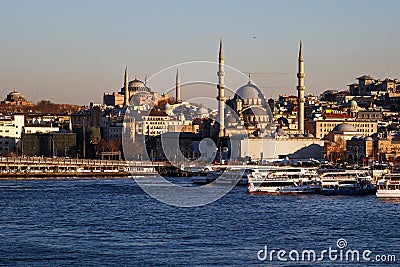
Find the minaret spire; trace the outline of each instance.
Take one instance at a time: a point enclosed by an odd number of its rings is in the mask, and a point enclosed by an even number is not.
[[[305,75],[304,70],[304,61],[302,45],[302,40],[300,40],[299,54],[298,59],[298,71],[297,75],[298,81],[297,89],[298,93],[298,130],[299,134],[304,134],[304,102],[305,104],[304,93],[305,89],[304,80]]]
[[[224,130],[225,126],[224,119],[224,102],[226,98],[224,94],[224,90],[225,86],[224,81],[224,56],[222,42],[222,38],[220,38],[219,51],[219,70],[217,74],[218,74],[218,86],[217,84],[218,92],[218,98],[217,96],[218,103],[218,107],[219,137],[224,137],[225,135]]]
[[[124,76],[124,102],[123,104],[124,108],[127,108],[129,104],[129,88],[128,84],[129,84],[128,72],[128,68],[126,65]]]
[[[176,82],[175,86],[176,100],[176,104],[182,103],[181,97],[180,80],[179,71],[177,68],[176,75]]]

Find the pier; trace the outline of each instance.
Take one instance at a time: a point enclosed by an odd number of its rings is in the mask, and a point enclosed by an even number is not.
[[[92,159],[53,158],[39,157],[14,157],[10,158],[6,157],[0,157],[0,179],[24,177],[108,177],[112,176],[117,177],[123,177],[140,175],[140,176],[157,174],[159,169],[165,167],[165,163],[156,163],[141,161],[104,160]]]

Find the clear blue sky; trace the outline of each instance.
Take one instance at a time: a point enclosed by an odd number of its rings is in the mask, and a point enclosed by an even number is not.
[[[295,93],[296,79],[296,62],[299,38],[303,38],[306,64],[306,84],[308,93],[319,93],[327,89],[344,89],[360,75],[369,74],[377,78],[400,78],[400,30],[399,1],[321,1],[155,1],[106,1],[96,0],[74,1],[27,0],[23,1],[3,1],[0,11],[0,98],[16,87],[30,100],[48,99],[56,102],[88,104],[90,100],[100,104],[103,92],[117,91],[122,85],[124,66],[128,65],[131,77],[136,76],[143,79],[146,72],[150,76],[163,68],[183,62],[195,60],[217,61],[218,37],[223,36],[226,63],[245,72],[264,73],[285,73],[281,75],[269,74],[254,74],[252,79],[263,88],[267,97],[281,93]],[[174,79],[172,74],[169,79],[148,84],[155,90],[162,92]],[[183,97],[192,96],[186,92]]]

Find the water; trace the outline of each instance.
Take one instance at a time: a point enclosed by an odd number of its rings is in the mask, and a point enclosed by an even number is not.
[[[268,266],[312,266],[316,264],[307,262],[294,263],[259,261],[256,253],[267,245],[269,249],[299,250],[312,249],[318,251],[331,247],[335,249],[337,238],[347,239],[349,249],[370,250],[375,254],[395,254],[400,261],[400,202],[378,200],[373,196],[360,197],[342,196],[249,196],[244,187],[239,187],[218,201],[206,206],[193,208],[178,208],[163,204],[144,193],[132,179],[79,179],[75,180],[14,180],[0,181],[0,265],[25,266],[88,265],[117,266],[121,265],[142,266],[245,266],[253,265]],[[343,265],[344,263],[325,261],[317,265],[323,266]],[[365,266],[366,262],[356,264],[352,265]],[[189,184],[189,180],[178,181]],[[381,266],[381,262],[374,265]]]

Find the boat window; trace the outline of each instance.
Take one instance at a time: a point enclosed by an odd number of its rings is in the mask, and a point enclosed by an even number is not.
[[[284,186],[291,186],[296,185],[293,182],[289,181],[282,181],[278,182],[265,182],[261,183],[260,187],[267,187]]]

